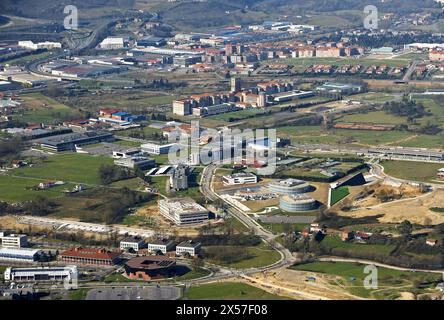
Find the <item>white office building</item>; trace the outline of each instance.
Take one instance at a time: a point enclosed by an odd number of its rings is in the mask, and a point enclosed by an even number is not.
[[[166,154],[170,152],[170,150],[174,150],[174,152],[179,150],[179,145],[176,143],[166,144],[162,145],[153,143],[145,143],[147,144],[142,144],[141,147],[142,152],[145,152],[149,154],[159,155],[162,154]]]
[[[234,173],[236,174],[226,175],[222,177],[224,185],[233,185],[252,184],[257,183],[257,176],[252,173]]]
[[[145,247],[145,243],[143,239],[133,237],[130,237],[126,238],[120,242],[120,249],[123,250],[127,250],[132,249],[136,252]]]
[[[159,252],[159,251],[165,254],[170,251],[174,248],[175,244],[172,240],[166,239],[162,239],[158,240],[151,242],[148,243],[148,250],[153,253]]]
[[[165,217],[173,222],[178,225],[184,225],[200,223],[208,219],[208,210],[202,206],[196,203],[193,199],[189,198],[182,198],[178,199],[168,199],[159,201],[159,205],[160,213]]]
[[[189,241],[184,241],[180,243],[180,244],[176,246],[176,255],[183,255],[187,253],[192,257],[193,257],[199,252],[201,248],[201,244],[197,242],[191,241],[193,240],[187,240]]]
[[[48,267],[26,268],[7,268],[4,273],[4,279],[7,281],[62,281],[66,280],[70,281],[74,279],[78,279],[78,273],[77,266],[67,266],[63,267]]]
[[[12,234],[6,235],[2,232],[0,232],[0,241],[1,247],[6,248],[20,248],[27,247],[28,245],[28,240],[27,235],[21,234]]]

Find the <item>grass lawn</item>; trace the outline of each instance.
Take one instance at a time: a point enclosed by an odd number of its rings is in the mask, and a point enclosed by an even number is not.
[[[280,259],[280,254],[267,245],[263,243],[257,246],[241,247],[246,249],[249,257],[250,258],[229,264],[217,261],[210,261],[212,262],[227,267],[238,269],[250,268],[266,266],[272,264],[276,262]],[[212,246],[207,248],[215,252],[218,248],[222,248],[224,246]]]
[[[416,181],[425,182],[431,182],[437,179],[436,176],[438,169],[443,168],[444,166],[443,164],[433,163],[428,163],[408,161],[385,161],[380,164],[384,167],[384,172],[389,175],[397,178]]]
[[[176,277],[175,278],[176,281],[181,281],[193,279],[200,278],[207,276],[211,273],[210,271],[202,268],[193,268],[193,269],[186,273],[180,276]]]
[[[48,157],[42,161],[40,161],[32,167],[21,168],[14,171],[14,175],[18,176],[52,180],[59,180],[76,183],[81,183],[93,185],[99,184],[98,169],[103,164],[112,164],[112,159],[108,157],[87,155],[74,153],[64,153]]]
[[[55,124],[65,119],[70,118],[80,117],[81,115],[78,111],[58,102],[55,100],[40,93],[31,93],[29,94],[25,94],[20,97],[23,99],[23,105],[29,108],[30,110],[25,111],[24,114],[18,114],[13,117],[21,121],[33,123],[44,123]]]
[[[348,122],[359,123],[380,124],[386,124],[390,125],[405,124],[407,123],[407,117],[402,117],[387,113],[383,111],[372,111],[374,112],[363,113],[348,115],[341,116],[335,119],[337,123],[338,122]]]
[[[411,272],[401,271],[379,267],[377,269],[378,289],[366,289],[364,286],[364,280],[369,274],[364,272],[365,265],[356,263],[338,262],[315,262],[313,263],[295,265],[289,268],[296,270],[300,270],[335,275],[341,277],[342,281],[334,281],[333,283],[345,289],[355,295],[368,298],[385,299],[395,299],[399,297],[399,292],[411,291],[418,292],[425,290],[415,288],[414,282],[419,282],[427,284],[438,282],[442,279],[439,274],[426,273],[422,272]],[[431,285],[433,288],[435,285]]]
[[[286,299],[286,298],[274,295],[262,290],[246,284],[229,282],[222,283],[213,283],[190,287],[186,295],[189,300],[277,300]]]
[[[301,231],[305,228],[309,226],[309,224],[299,223],[290,224],[288,223],[266,223],[260,222],[261,225],[267,230],[269,230],[275,234],[277,234],[284,233],[287,228],[291,229],[293,231]]]
[[[321,241],[321,246],[338,249],[341,249],[353,252],[354,251],[359,252],[363,252],[385,256],[389,255],[394,248],[394,245],[365,244],[361,243],[345,242],[341,240],[338,236],[327,236]]]
[[[350,194],[349,189],[347,186],[343,186],[335,189],[332,189],[330,190],[331,194],[330,204],[331,206],[342,200],[344,198]]]
[[[70,300],[85,300],[88,292],[91,289],[81,288],[80,289],[72,290],[68,292],[68,295]]]
[[[39,195],[52,199],[56,198],[60,198],[64,196],[62,190],[72,188],[72,184],[66,184],[61,186],[57,186],[46,190],[32,190],[31,188],[42,182],[46,179],[41,179],[21,177],[17,177],[6,175],[0,175],[0,200],[5,201],[15,202],[19,202],[32,199]]]

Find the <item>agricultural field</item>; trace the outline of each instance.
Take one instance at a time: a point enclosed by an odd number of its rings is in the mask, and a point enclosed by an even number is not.
[[[38,124],[36,123],[56,124],[64,120],[69,120],[81,117],[81,114],[77,111],[55,100],[40,93],[31,93],[27,94],[23,94],[21,97],[23,104],[28,110],[23,111],[21,114],[13,115],[13,117],[20,121]]]
[[[401,297],[401,293],[406,292],[417,294],[425,293],[430,289],[435,287],[437,283],[442,280],[440,275],[431,273],[419,272],[411,273],[413,272],[395,270],[379,267],[377,268],[378,282],[378,289],[366,289],[364,286],[364,279],[369,275],[363,272],[365,265],[353,263],[339,262],[314,262],[305,264],[295,265],[289,268],[295,270],[299,270],[312,272],[331,275],[336,277],[331,279],[330,283],[343,289],[357,296],[376,299],[396,299]]]
[[[185,297],[191,300],[281,300],[285,298],[271,294],[255,287],[243,283],[225,282],[223,283],[215,283],[193,286],[186,292]]]
[[[384,172],[389,175],[398,178],[407,180],[411,180],[421,182],[436,182],[436,176],[438,169],[444,167],[444,164],[434,163],[428,163],[408,161],[384,161],[380,164],[384,167]]]

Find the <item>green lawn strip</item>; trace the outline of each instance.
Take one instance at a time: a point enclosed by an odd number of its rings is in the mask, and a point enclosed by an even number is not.
[[[408,161],[384,161],[380,164],[384,167],[384,172],[388,175],[398,178],[408,180],[423,182],[431,182],[437,179],[437,175],[438,169],[443,168],[444,166],[443,164],[435,163],[428,163]]]
[[[93,185],[99,184],[98,170],[102,164],[111,164],[113,163],[111,158],[102,156],[93,156],[84,154],[72,153],[61,153],[47,158],[43,160],[39,160],[33,167],[27,167],[14,170],[14,175],[19,176],[42,179],[53,180],[70,181],[74,183],[81,183]]]
[[[195,286],[190,287],[187,293],[187,298],[191,300],[281,300],[286,298],[274,295],[262,290],[246,284],[229,282],[224,282],[222,283],[214,283]]]
[[[350,194],[349,189],[347,186],[343,186],[333,189],[330,190],[331,194],[330,204],[331,206],[337,203],[346,197]]]

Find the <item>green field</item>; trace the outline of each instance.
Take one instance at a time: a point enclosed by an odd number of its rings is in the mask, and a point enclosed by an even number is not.
[[[245,248],[248,254],[249,258],[244,260],[229,264],[219,261],[217,259],[209,259],[209,262],[222,265],[222,266],[239,269],[258,267],[266,266],[272,264],[276,262],[280,259],[280,254],[265,244],[262,244],[257,246],[241,247]],[[218,249],[224,246],[208,246],[207,250],[217,254]]]
[[[392,245],[369,244],[359,243],[355,243],[342,241],[338,236],[326,236],[321,242],[321,246],[328,248],[341,249],[346,250],[351,252],[366,253],[384,256],[388,256],[396,246]]]
[[[85,300],[88,293],[88,291],[91,289],[81,288],[80,289],[72,290],[68,292],[68,296],[70,300]]]
[[[343,199],[344,198],[350,194],[349,189],[347,186],[344,186],[340,187],[333,189],[330,190],[331,194],[330,205],[332,206]]]
[[[99,184],[98,169],[103,164],[112,164],[112,159],[109,157],[85,155],[86,154],[68,153],[61,153],[47,158],[43,160],[39,160],[33,167],[27,167],[14,170],[13,174],[16,176],[52,180],[61,180],[67,182],[95,185]]]
[[[56,124],[64,120],[79,118],[82,116],[78,111],[58,102],[55,100],[40,93],[30,93],[20,96],[23,100],[23,105],[29,109],[20,114],[13,115],[13,118],[24,122],[37,123]]]
[[[186,293],[186,298],[190,300],[276,300],[287,299],[282,297],[274,295],[249,285],[241,283],[226,282],[222,283],[215,283],[193,286]]]
[[[374,112],[363,113],[348,115],[341,116],[335,119],[337,123],[338,122],[366,123],[371,124],[397,125],[400,124],[407,124],[407,117],[401,117],[390,114],[383,111],[372,111]]]
[[[415,162],[411,161],[384,161],[380,164],[384,167],[384,172],[389,175],[398,178],[407,180],[411,180],[421,182],[436,182],[436,176],[438,169],[443,168],[444,166],[443,164],[433,163]]]
[[[365,265],[353,263],[331,262],[315,262],[305,264],[295,265],[290,268],[294,270],[300,270],[333,275],[341,277],[340,279],[334,280],[331,283],[344,289],[355,295],[367,298],[380,299],[395,299],[399,297],[399,292],[407,292],[422,293],[427,291],[427,288],[434,288],[437,282],[442,280],[439,274],[426,273],[422,272],[413,272],[401,271],[379,267],[377,269],[378,289],[366,289],[364,286],[364,280],[369,274],[364,272]],[[423,283],[426,288],[417,289],[418,283]]]
[[[21,177],[17,177],[5,175],[0,175],[0,200],[10,202],[19,202],[27,200],[33,199],[37,196],[43,196],[49,198],[59,198],[64,196],[61,190],[72,188],[72,184],[66,184],[61,186],[57,186],[49,189],[36,191],[31,189],[33,187],[37,185],[41,182],[45,182],[45,179],[31,178]]]

